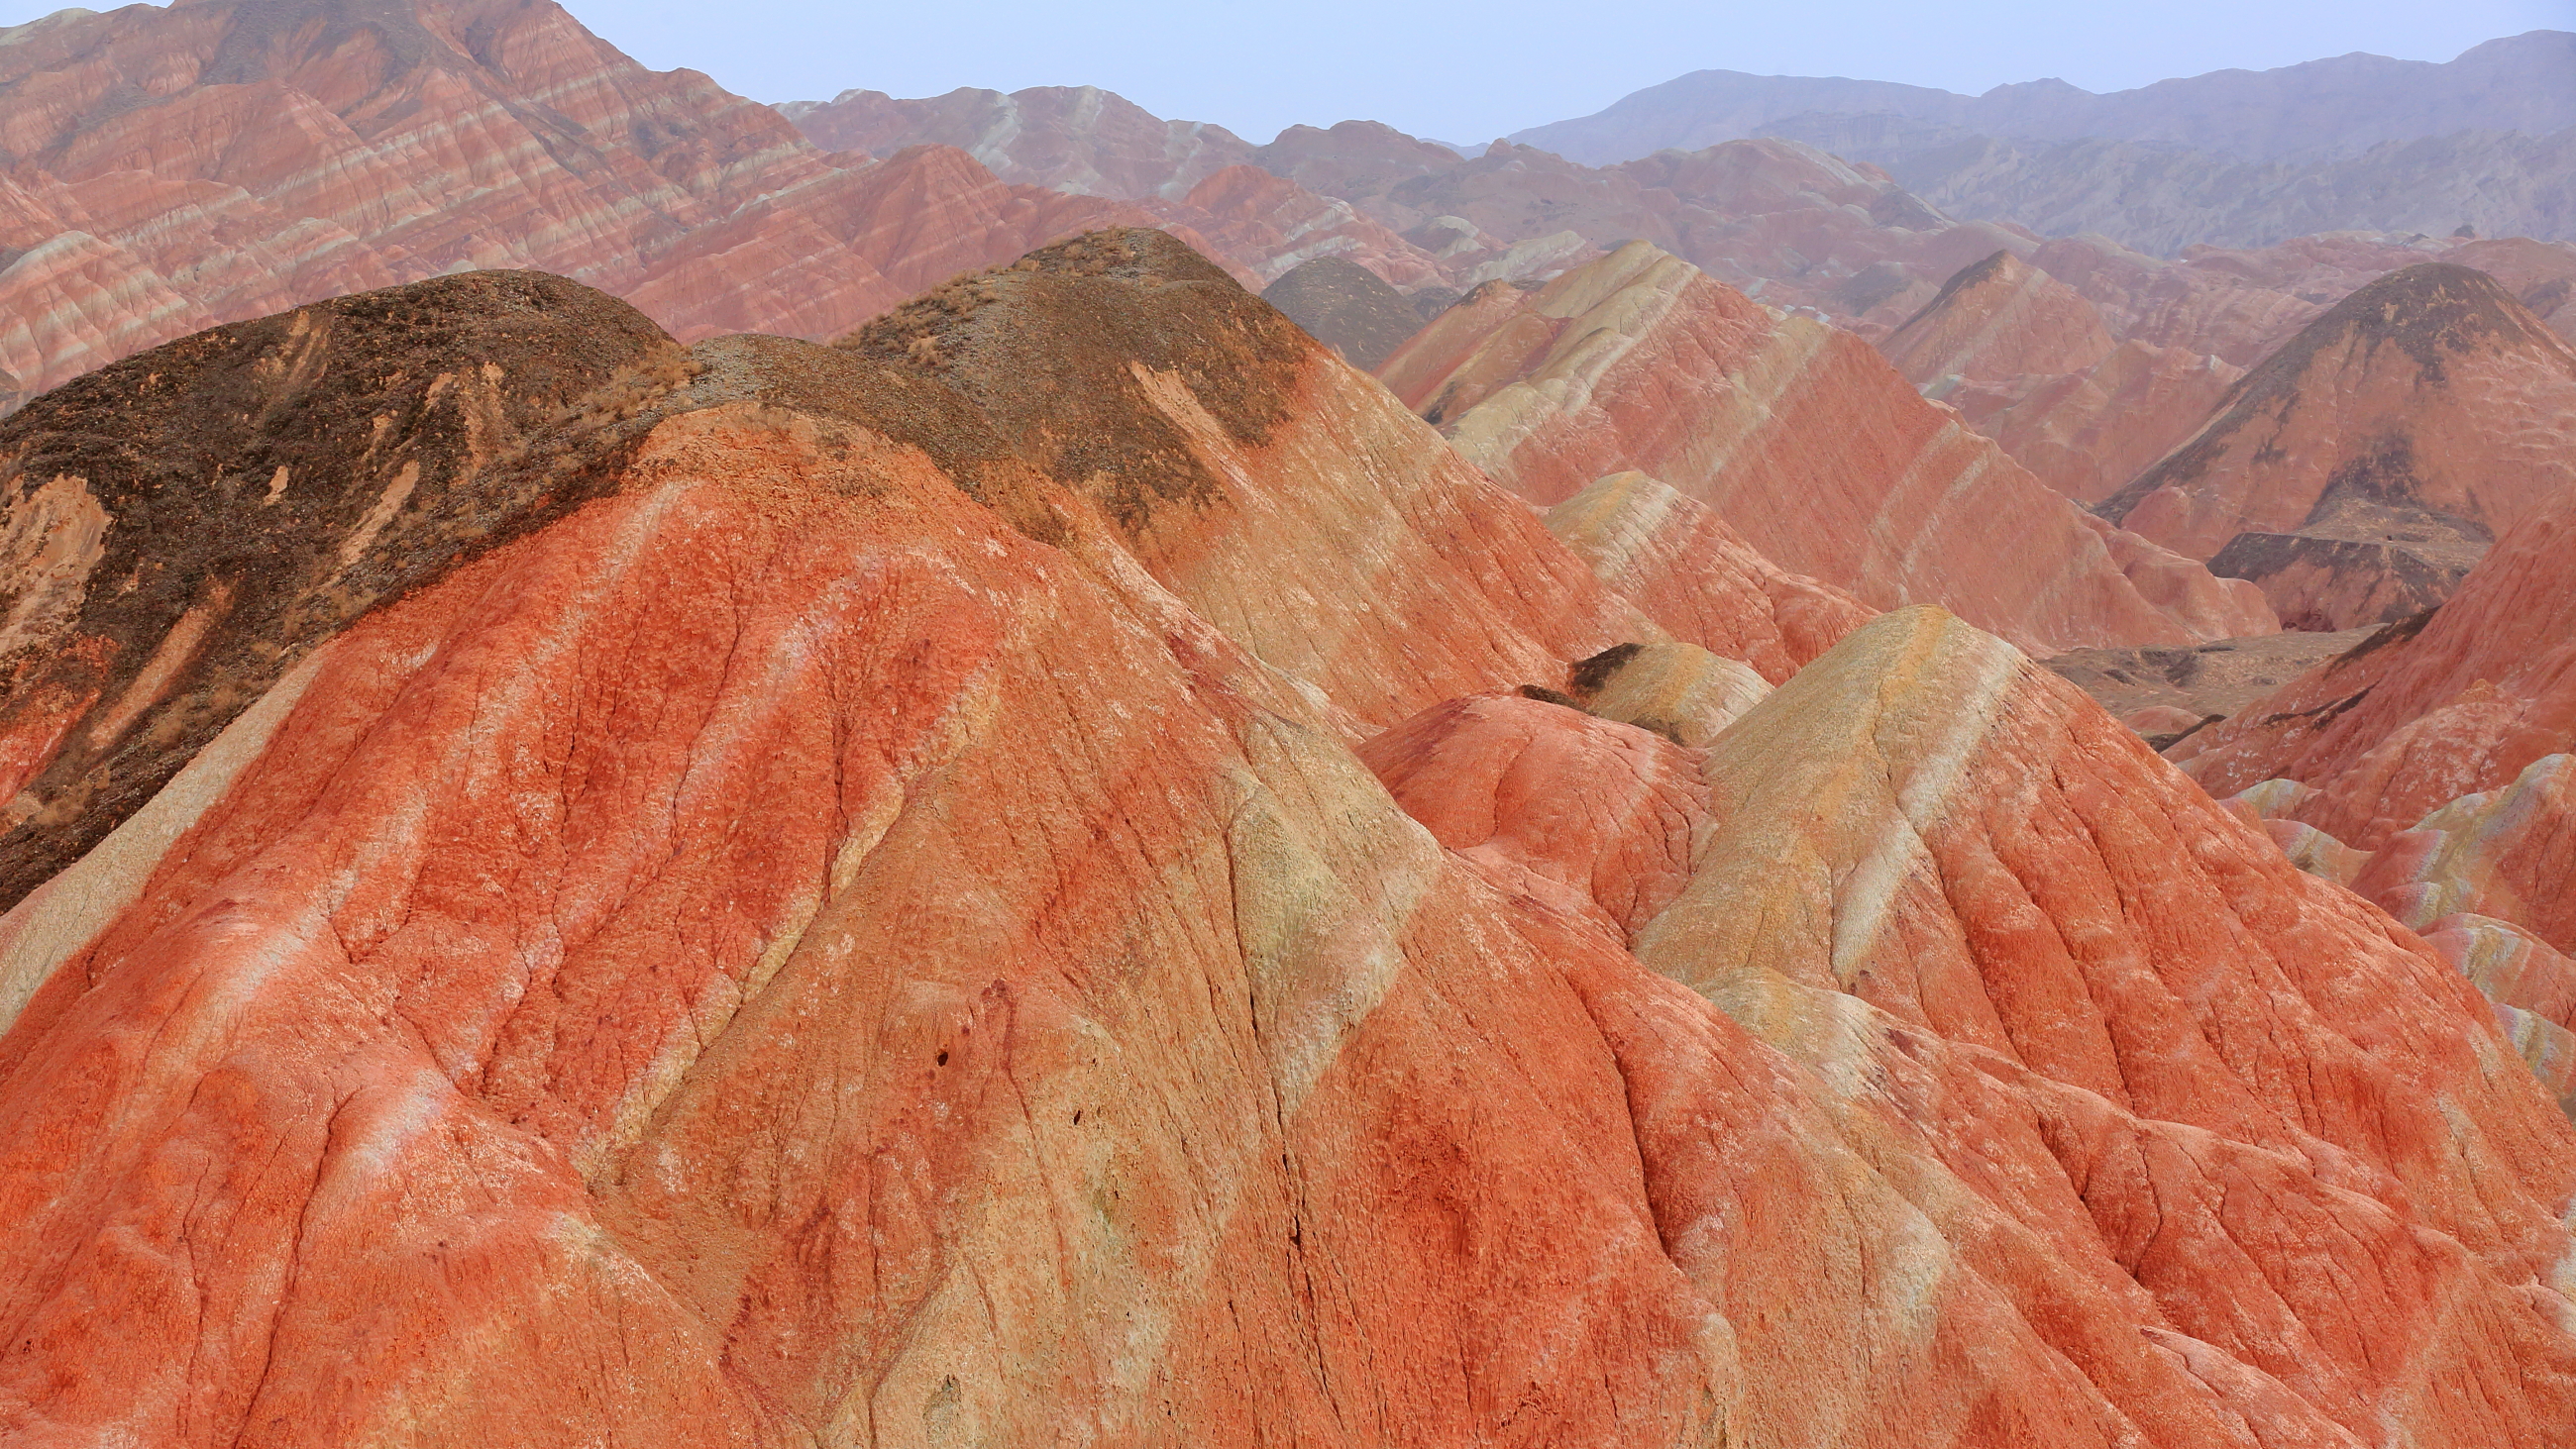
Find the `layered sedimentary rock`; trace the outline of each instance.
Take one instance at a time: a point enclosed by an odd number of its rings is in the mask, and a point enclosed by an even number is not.
[[[2137,717],[2153,712],[2160,728],[2140,728],[2143,735],[2173,734],[2230,716],[2326,661],[2357,646],[2376,630],[2360,629],[2334,633],[2287,631],[2185,647],[2100,648],[2071,651],[2042,662],[2089,694],[2115,716],[2137,723]]]
[[[1622,644],[1575,664],[1569,674],[1570,697],[1592,715],[1632,725],[1694,749],[1709,746],[1725,729],[1769,692],[1770,684],[1748,664],[1682,641]]]
[[[1778,684],[1839,640],[1875,612],[1840,590],[1786,571],[1758,553],[1708,507],[1638,471],[1603,476],[1545,513],[1547,529],[1589,565],[1602,582],[1631,601],[1677,637],[1750,665],[1767,681]]]
[[[1172,217],[1205,236],[1211,254],[1235,260],[1263,285],[1310,260],[1334,256],[1364,267],[1393,284],[1416,289],[1440,284],[1452,275],[1403,237],[1339,199],[1322,196],[1246,163],[1221,170],[1193,187]]]
[[[2505,785],[2449,801],[2383,844],[2356,878],[2355,887],[2415,929],[2428,930],[2444,918],[2467,912],[2509,921],[2561,951],[2576,950],[2576,904],[2565,888],[2576,860],[2576,756],[2560,753],[2536,759]]]
[[[2131,339],[2115,343],[2100,310],[2070,285],[2004,250],[1954,276],[1926,308],[1878,346],[1924,394],[1958,409],[1963,418],[2055,489],[2088,504],[2115,493],[2143,468],[2190,435],[2241,373],[2215,357]]]
[[[1863,626],[1697,749],[1505,689],[1559,679],[1608,699],[1689,665],[1535,520],[1369,382],[1172,241],[1093,236],[937,293],[838,349],[757,336],[704,341],[638,388],[612,380],[518,443],[508,467],[555,481],[477,553],[424,548],[408,587],[322,635],[108,840],[0,917],[0,1284],[0,1426],[22,1441],[522,1443],[1218,1442],[2252,1446],[2398,1435],[2428,1449],[2533,1441],[2576,1413],[2576,1315],[2566,1304],[2576,1140],[2463,983],[2362,903],[2302,876],[2090,706],[1991,639],[1925,610]],[[179,420],[236,403],[145,374],[131,408]],[[362,391],[407,358],[398,335],[314,383]],[[1411,821],[1360,755],[1376,760],[1449,837]],[[438,517],[405,499],[388,531]]]
[[[688,363],[656,327],[630,307],[543,273],[480,273],[331,302],[201,334],[74,381],[0,424],[0,475],[9,513],[0,668],[9,690],[0,723],[0,901],[12,902],[80,856],[162,787],[250,701],[270,691],[314,646],[382,602],[578,504],[598,482],[518,463],[521,445],[575,411],[619,410],[686,377]]]
[[[1896,1157],[1909,1139],[1927,1144],[1909,1199],[1959,1248],[1952,1283],[1982,1277],[1999,1312],[2021,1318],[2150,1440],[2181,1437],[2209,1398],[2319,1443],[2378,1433],[2382,1412],[2416,1417],[2440,1400],[2400,1360],[2467,1362],[2409,1331],[2388,1334],[2371,1305],[2410,1297],[2429,1274],[2499,1303],[2497,1353],[2542,1327],[2508,1308],[2519,1271],[2424,1242],[2405,1221],[2425,1203],[2399,1184],[2447,1174],[2452,1153],[2491,1150],[2453,1138],[2432,1098],[2454,1091],[2528,1098],[2529,1083],[2483,1026],[2484,1004],[2448,967],[2351,895],[2296,871],[2269,842],[2205,798],[2072,688],[1938,611],[1910,610],[1873,622],[1748,712],[1709,751],[1712,811],[1689,887],[1638,936],[1638,958],[1710,996],[1766,1040],[1821,1071],[1846,1131]],[[2370,1240],[2331,1281],[2233,1280],[2207,1271],[2263,1242],[2309,1241],[2330,1220]],[[2376,1185],[2304,1183],[2289,1163],[2342,1161],[2366,1152]],[[2531,1433],[2565,1410],[2552,1403],[2435,1436]],[[2016,1124],[1968,1145],[1932,1123]],[[2467,1238],[2492,1241],[2485,1209],[2462,1204]],[[2327,1074],[2283,1079],[2264,1063],[2294,1058]],[[2081,1443],[2068,1403],[2045,1438]],[[1833,1383],[1831,1354],[1804,1362],[1803,1381]],[[2033,1363],[2033,1394],[2077,1387]],[[2199,1382],[2189,1393],[2151,1386],[2175,1370]],[[2257,1042],[2235,1031],[2250,1011],[2270,1023]],[[2123,1318],[2140,1326],[2141,1340],[2092,1330]],[[2125,1271],[2106,1276],[2083,1265],[2105,1250]]]
[[[1120,213],[1040,189],[1003,187],[969,161],[950,169],[928,153],[889,167],[828,161],[771,110],[726,94],[693,72],[649,73],[595,38],[554,4],[356,5],[303,0],[285,7],[219,4],[74,17],[20,37],[0,55],[0,124],[15,162],[0,240],[17,258],[0,277],[14,326],[0,336],[0,358],[39,388],[215,321],[467,267],[542,266],[635,298],[657,321],[686,336],[739,328],[816,332],[847,327],[962,266],[983,264]]]
[[[1761,554],[1882,608],[1932,598],[2043,652],[2108,643],[2180,643],[2267,631],[2274,621],[2251,586],[2216,580],[2198,565],[2103,524],[2037,481],[1951,415],[1921,400],[1876,352],[1850,333],[1766,309],[1642,241],[1533,291],[1488,286],[1450,309],[1379,370],[1388,385],[1498,481],[1540,504],[1558,504],[1609,472],[1636,469],[1709,506]]]
[[[2435,609],[2456,589],[2486,548],[2485,528],[2464,526],[2417,510],[2347,504],[2291,533],[2241,532],[2207,562],[2214,575],[2256,582],[2281,617],[2285,629],[2330,633],[2396,622]]]
[[[2359,847],[2372,848],[2450,799],[2504,786],[2537,758],[2565,750],[2576,737],[2576,651],[2565,621],[2575,595],[2566,555],[2575,497],[2564,496],[2502,536],[2439,611],[2386,626],[2361,643],[2176,747],[2175,758],[2215,794],[2226,795],[2275,776],[2313,784],[2320,793],[2300,817]]]
[[[2493,240],[2471,241],[2451,249],[2445,258],[2485,273],[2513,292],[2519,301],[2563,337],[2576,343],[2576,242],[2543,243],[2527,237],[2501,237]]]
[[[1692,834],[1707,816],[1707,790],[1696,753],[1645,729],[1516,694],[1472,696],[1445,702],[1362,744],[1356,753],[1409,816],[1503,891],[1533,897],[1570,916],[1589,921],[1622,940],[1662,910],[1689,879]]]
[[[2121,342],[2101,363],[2080,372],[1953,383],[1932,393],[2042,480],[2080,502],[2095,503],[2114,494],[2141,471],[2192,435],[2242,375],[2242,370],[2214,356],[2132,340]]]
[[[2485,275],[2450,263],[2424,263],[2390,274],[2354,292],[2245,376],[2201,432],[2102,505],[2103,515],[2181,552],[2207,559],[2243,533],[2285,534],[2328,523],[2339,509],[2361,513],[2344,531],[2367,534],[2371,523],[2429,514],[2498,533],[2576,482],[2576,452],[2563,423],[2576,409],[2576,352]]]
[[[1094,234],[938,289],[841,340],[840,348],[904,367],[966,396],[1037,468],[1100,511],[1157,582],[1259,657],[1378,727],[1476,687],[1540,681],[1568,660],[1658,630],[1555,540],[1537,517],[1482,478],[1380,388],[1188,248],[1157,231],[1125,230]]]
[[[66,15],[15,35],[0,53],[0,144],[14,161],[0,198],[0,359],[37,391],[176,335],[318,299],[469,268],[540,267],[622,295],[683,341],[737,330],[829,338],[960,272],[997,264],[1053,239],[1114,223],[1170,226],[1257,286],[1321,251],[1350,251],[1402,280],[1434,277],[1429,258],[1347,205],[1256,173],[1268,187],[1217,187],[1193,208],[1188,185],[1127,202],[1089,194],[1070,171],[1041,186],[998,179],[965,150],[932,139],[871,154],[818,148],[773,110],[729,94],[694,72],[651,73],[616,51],[551,2],[268,0]],[[1221,169],[1166,158],[1194,183]]]
[[[1226,166],[1249,163],[1314,196],[1334,198],[1403,237],[1461,290],[1485,280],[1548,276],[1630,238],[1648,239],[1767,301],[1816,308],[1873,335],[1883,334],[1931,299],[1944,279],[2000,246],[2027,249],[2037,238],[2016,228],[1955,223],[1924,206],[1879,172],[1793,142],[1748,141],[1608,168],[1587,167],[1530,147],[1501,144],[1471,158],[1372,121],[1290,127],[1265,146],[1247,147],[1218,128],[1158,120],[1108,93],[1039,88],[1010,94],[966,90],[927,100],[897,101],[867,91],[783,108],[818,143],[882,151],[928,142],[966,147],[1004,179],[1111,197],[1202,201],[1190,193]],[[1415,266],[1413,257],[1354,243],[1345,255],[1378,269],[1380,257]],[[1415,284],[1381,268],[1400,287]]]
[[[2473,794],[2443,806],[2372,851],[2358,851],[2297,816],[2317,799],[2316,789],[2287,779],[2268,780],[2230,797],[2225,806],[2260,822],[2286,856],[2302,870],[2349,887],[2421,934],[2430,947],[2489,999],[2505,1037],[2571,1118],[2576,1118],[2576,964],[2552,942],[2569,936],[2569,923],[2558,901],[2566,855],[2565,775],[2570,756],[2538,760],[2506,790]]]
[[[867,90],[847,90],[829,102],[790,103],[777,109],[810,140],[827,150],[886,155],[914,145],[937,144],[962,148],[999,177],[1061,191],[1115,198],[1159,197],[1177,202],[1206,177],[1251,159],[1254,147],[1218,125],[1156,118],[1117,94],[1087,87],[1032,87],[1011,94],[965,87],[936,98],[906,100]]]
[[[2001,249],[1949,279],[1932,302],[1879,344],[1882,352],[1918,388],[1929,388],[1947,379],[1999,380],[2034,374],[2082,373],[2105,360],[2116,346],[2098,312],[2074,289]]]

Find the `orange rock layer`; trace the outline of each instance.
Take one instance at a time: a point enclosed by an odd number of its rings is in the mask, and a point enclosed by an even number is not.
[[[2222,1446],[2539,1443],[2576,1417],[2575,1131],[2456,972],[2369,904],[2299,871],[2083,697],[1993,637],[1928,608],[1866,622],[1695,745],[1505,689],[1561,681],[1602,707],[1690,664],[1612,584],[1373,385],[1166,238],[1088,236],[933,295],[834,349],[759,337],[701,343],[656,386],[587,396],[505,462],[546,482],[502,508],[527,525],[334,628],[261,634],[289,665],[107,840],[0,916],[1,1433],[26,1444],[1159,1442],[1468,1445]],[[190,417],[227,393],[139,387],[136,407]],[[398,532],[442,516],[425,489],[388,510]],[[149,537],[169,514],[100,521]]]
[[[1531,292],[1493,286],[1463,300],[1388,360],[1379,375],[1500,482],[1538,503],[1557,504],[1605,474],[1634,468],[1707,505],[1763,555],[1881,608],[1932,599],[2043,653],[2113,641],[2170,643],[2269,631],[2276,626],[2258,591],[2100,523],[1918,395],[1873,349],[1850,334],[1763,308],[1649,245],[1639,242]]]

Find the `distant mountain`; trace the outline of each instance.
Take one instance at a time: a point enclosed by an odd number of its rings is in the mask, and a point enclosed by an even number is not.
[[[2143,251],[2170,257],[2195,244],[2264,248],[2301,235],[2348,230],[2479,236],[2576,237],[2576,126],[2543,135],[2486,130],[2381,142],[2359,155],[2326,161],[2234,161],[2209,153],[2125,140],[2017,141],[1887,117],[1813,114],[1778,122],[1770,133],[1881,168],[1924,200],[1957,218],[2015,223],[2049,236],[2096,232]]]
[[[2487,42],[2446,63],[2407,61],[2358,53],[2265,71],[2225,70],[2101,96],[2053,79],[1997,87],[1979,96],[1884,82],[1698,71],[1632,94],[1597,114],[1517,131],[1510,139],[1597,166],[1632,159],[1663,149],[1698,149],[1727,140],[1777,134],[1776,124],[1794,117],[1882,115],[2014,140],[2057,141],[2102,137],[2204,152],[2230,160],[2335,159],[2357,155],[2380,143],[2472,131],[2548,133],[2576,125],[2576,34],[2544,30]]]

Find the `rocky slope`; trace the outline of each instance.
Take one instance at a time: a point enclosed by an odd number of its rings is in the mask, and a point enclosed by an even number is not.
[[[304,378],[306,408],[485,355],[478,328],[588,335],[611,374],[463,479],[495,531],[454,549],[423,487],[383,506],[406,585],[304,633],[264,626],[279,673],[243,679],[217,736],[90,853],[0,915],[0,1331],[0,1425],[22,1442],[329,1445],[397,1438],[522,1443],[1214,1442],[2230,1446],[2535,1442],[2576,1414],[2571,1130],[2452,968],[2365,903],[2309,875],[2011,647],[1929,609],[1867,622],[1694,746],[1527,691],[1616,711],[1694,674],[1689,654],[1382,391],[1177,243],[1130,231],[1086,237],[928,295],[836,348],[751,336],[675,349],[628,309],[564,285],[471,277],[352,300],[362,313],[449,320],[445,337],[332,321],[338,365]],[[325,314],[312,307],[233,341],[214,367],[113,372],[130,426],[168,434],[268,387]],[[162,508],[57,529],[26,486],[10,500],[12,579],[190,523]],[[63,407],[46,399],[0,436],[35,449]],[[256,520],[259,498],[204,483],[204,512]]]
[[[919,144],[940,144],[964,150],[999,177],[1067,192],[1113,198],[1159,197],[1177,202],[1215,172],[1253,160],[1254,147],[1218,125],[1157,118],[1124,98],[1096,87],[1037,87],[1009,93],[965,87],[940,97],[903,101],[875,91],[852,89],[827,102],[794,102],[777,108],[802,134],[826,150],[885,155]]]
[[[2491,538],[2576,484],[2576,446],[2563,424],[2576,410],[2576,352],[2485,274],[2449,263],[2421,263],[2373,281],[2324,314],[2239,382],[2199,433],[2099,506],[2105,517],[2234,576],[2257,579],[2284,618],[2328,630],[2392,621],[2440,604]]]
[[[1715,511],[1640,471],[1606,475],[1544,512],[1545,527],[1591,567],[1597,577],[1680,638],[1747,664],[1769,683],[1784,681],[1875,613],[1842,590],[1785,570],[1758,552]]]
[[[2566,553],[2576,495],[2563,494],[2502,536],[2439,611],[2396,624],[2174,748],[2176,760],[2215,794],[2227,795],[2275,777],[2308,783],[2318,793],[2295,814],[2351,845],[2370,850],[2460,795],[2502,788],[2537,758],[2566,750],[2576,735],[2576,659],[2565,624],[2572,594]]]
[[[240,0],[64,14],[16,32],[0,53],[0,147],[12,164],[0,185],[0,364],[37,391],[182,333],[323,298],[472,267],[541,267],[625,297],[683,341],[736,330],[828,338],[959,272],[993,265],[1063,235],[1118,222],[1173,226],[1258,285],[1323,251],[1358,250],[1390,274],[1432,280],[1430,259],[1346,205],[1270,179],[1125,203],[999,180],[959,148],[927,144],[869,155],[818,149],[771,109],[731,96],[694,72],[651,73],[599,40],[549,0]]]
[[[2100,233],[2152,254],[2172,257],[2196,245],[2264,247],[2306,234],[2348,231],[2567,239],[2576,236],[2576,208],[2567,189],[2576,172],[2576,127],[2539,135],[2483,129],[2384,142],[2361,154],[2328,162],[2242,161],[2164,146],[2098,139],[2035,145],[1979,136],[1917,136],[1895,145],[1869,144],[1840,125],[1787,124],[1784,135],[1877,164],[1927,201],[1953,216],[2011,222],[2049,234]],[[2557,85],[2576,77],[2575,63]]]
[[[2082,502],[2093,503],[2117,491],[2141,470],[2188,437],[2242,373],[2214,356],[2132,339],[2115,342],[2102,310],[2070,284],[2004,250],[1953,276],[1926,306],[1878,345],[1924,394],[1957,409],[1964,420],[2057,490]]]
[[[1881,608],[1933,599],[2042,652],[2109,643],[2184,643],[2269,630],[2273,618],[2248,585],[2218,581],[2194,564],[2091,518],[1915,392],[1867,345],[1851,334],[1763,308],[1649,244],[1635,243],[1533,291],[1488,286],[1445,313],[1379,370],[1389,387],[1504,485],[1540,504],[1559,504],[1606,474],[1637,469],[1710,507],[1761,554]]]

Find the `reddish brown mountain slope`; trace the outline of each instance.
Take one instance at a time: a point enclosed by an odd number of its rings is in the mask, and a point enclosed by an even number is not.
[[[2000,380],[2031,374],[2083,373],[2108,357],[2115,345],[2098,312],[2072,288],[2002,250],[1952,276],[1931,303],[1880,343],[1880,350],[1916,386],[1926,389],[1946,379]]]
[[[0,195],[0,363],[39,390],[175,335],[316,299],[472,267],[543,267],[626,297],[683,341],[733,330],[830,337],[957,273],[1007,260],[1044,241],[1114,222],[1178,226],[1249,279],[1266,281],[1320,251],[1363,248],[1385,268],[1433,275],[1415,249],[1343,204],[1273,180],[1263,193],[1211,192],[1207,211],[1170,199],[1135,205],[1001,181],[953,146],[890,148],[884,159],[821,151],[772,110],[725,93],[696,72],[651,73],[590,34],[550,0],[209,0],[185,6],[70,15],[16,35],[0,52],[0,147],[12,163]]]
[[[13,1440],[160,1444],[1141,1442],[1458,1445],[2255,1446],[2402,1439],[2432,1449],[2533,1441],[2576,1412],[2566,1225],[2576,1140],[2462,983],[2364,904],[2307,876],[2002,643],[1925,610],[1863,626],[1697,751],[1497,688],[1637,623],[1552,536],[1369,383],[1172,242],[1093,236],[924,300],[839,350],[762,337],[702,342],[667,383],[612,391],[524,442],[521,465],[593,481],[586,502],[388,598],[311,649],[109,840],[0,917],[0,1286],[0,1423]],[[1397,727],[1407,800],[1491,808],[1438,836],[1407,819],[1347,741]],[[206,397],[137,385],[136,409],[188,416]]]
[[[1882,608],[1932,598],[2045,653],[2101,643],[2171,643],[2268,631],[2274,623],[2251,587],[2217,581],[2195,564],[2094,520],[1911,389],[1876,352],[1852,334],[1767,309],[1642,242],[1531,291],[1489,285],[1443,315],[1379,370],[1395,393],[1443,428],[1466,456],[1533,502],[1557,504],[1607,473],[1640,470],[1709,506],[1761,554]]]
[[[2175,747],[2175,757],[2214,794],[2227,795],[2274,776],[2312,783],[2320,794],[2297,814],[2349,843],[2370,849],[2443,803],[2471,792],[2498,789],[2540,756],[2565,750],[2576,737],[2576,638],[2568,619],[2576,604],[2576,576],[2567,565],[2576,494],[2564,494],[2500,538],[2439,612],[2398,624]]]
[[[1928,396],[1958,409],[1962,418],[2056,490],[2088,504],[2114,493],[2140,470],[2190,435],[2241,373],[2215,358],[2131,339],[2115,344],[2099,309],[2072,287],[2007,252],[2000,252],[1953,277],[1928,306],[1878,345],[1897,367]]]
[[[2576,447],[2564,424],[2576,411],[2576,353],[2486,275],[2450,263],[2425,263],[2390,274],[2353,293],[2248,374],[2201,433],[2104,504],[2104,515],[2180,551],[2207,558],[2242,533],[2286,534],[2321,524],[2340,507],[2436,514],[2494,533],[2510,527],[2576,481]]]

